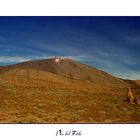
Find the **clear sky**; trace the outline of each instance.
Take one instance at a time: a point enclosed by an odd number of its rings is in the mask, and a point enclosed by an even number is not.
[[[50,57],[56,56],[60,56],[69,57],[80,62],[85,63],[119,77],[133,79],[140,79],[140,17],[0,17],[0,66],[8,65],[30,60],[43,59]]]

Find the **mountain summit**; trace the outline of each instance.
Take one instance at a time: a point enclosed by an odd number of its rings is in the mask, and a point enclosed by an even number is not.
[[[93,67],[78,62],[68,58],[59,57],[56,57],[43,60],[37,60],[25,62],[14,65],[8,66],[4,66],[0,71],[0,98],[1,102],[0,109],[0,123],[68,123],[73,122],[82,123],[80,122],[89,123],[101,123],[136,122],[140,122],[139,106],[134,104],[128,104],[128,102],[125,102],[127,98],[127,90],[131,85],[131,90],[134,94],[135,99],[139,99],[140,88],[140,84],[139,80],[136,81],[120,79],[109,74],[103,71],[97,69]]]
[[[111,75],[103,71],[97,69],[93,67],[86,65],[87,64],[82,64],[78,62],[68,58],[60,57],[54,57],[49,59],[39,60],[29,61],[6,67],[3,69],[8,69],[8,71],[12,69],[20,68],[21,69],[32,69],[41,71],[45,71],[61,76],[72,79],[76,80],[87,81],[97,84],[103,84],[113,86],[123,86],[127,84],[122,80]]]

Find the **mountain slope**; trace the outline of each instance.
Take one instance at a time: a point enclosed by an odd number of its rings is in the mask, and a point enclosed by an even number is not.
[[[4,67],[0,66],[0,70],[1,69]]]
[[[87,65],[83,64],[80,63],[67,58],[56,57],[54,58],[47,59],[45,60],[41,60],[31,61],[25,62],[10,66],[4,68],[3,71],[19,68],[22,69],[32,69],[41,71],[45,71],[53,73],[67,78],[76,80],[87,81],[97,84],[113,86],[119,87],[118,86],[124,87],[128,86],[128,84],[122,80],[102,71]]]
[[[139,105],[131,104],[123,101],[127,99],[127,87],[131,85],[134,96],[140,98],[140,86],[138,86],[139,81],[125,80],[114,77],[104,72],[97,69],[66,58],[51,58],[51,59],[26,62],[10,66],[4,67],[0,71],[0,123],[140,123],[140,112]]]

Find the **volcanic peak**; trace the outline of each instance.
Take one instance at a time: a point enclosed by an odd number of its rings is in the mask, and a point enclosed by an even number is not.
[[[60,61],[66,58],[63,57],[55,57],[53,58],[56,63],[62,62]]]

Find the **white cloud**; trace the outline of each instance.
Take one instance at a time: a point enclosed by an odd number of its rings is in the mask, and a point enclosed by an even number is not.
[[[40,57],[42,56],[30,56],[26,57],[16,56],[0,56],[0,63],[18,63],[32,60],[41,59],[46,59],[49,57],[44,56]]]
[[[0,63],[15,63],[20,62],[29,61],[30,59],[25,57],[13,56],[0,56]]]
[[[128,34],[125,38],[124,36],[124,40],[130,43],[139,44],[140,44],[140,34],[138,33],[134,33],[136,34],[133,33],[129,35]]]
[[[140,79],[140,72],[139,71],[129,70],[121,70],[119,71],[120,70],[116,71],[115,75],[118,77],[124,78],[125,79],[129,79],[133,80]]]

